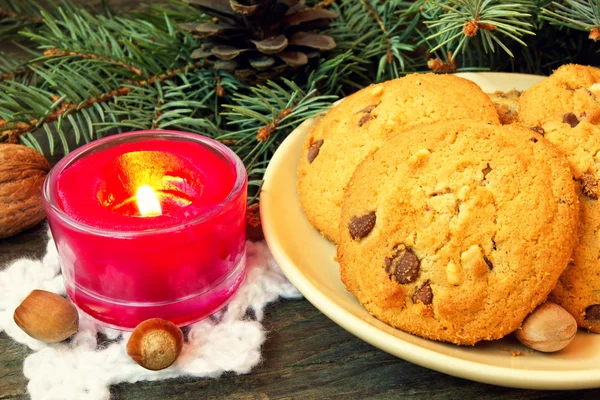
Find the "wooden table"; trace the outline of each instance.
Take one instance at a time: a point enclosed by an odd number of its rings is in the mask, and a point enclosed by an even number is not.
[[[241,399],[245,400],[264,399],[386,399],[391,398],[438,399],[600,399],[600,389],[568,392],[522,390],[498,387],[464,380],[423,368],[397,358],[377,349],[355,337],[335,324],[305,300],[279,302],[268,306],[264,323],[268,331],[268,338],[263,349],[264,361],[249,374],[240,376],[227,374],[218,379],[182,378],[156,382],[141,382],[134,384],[121,384],[110,388],[114,399]],[[4,333],[0,333],[0,400],[28,398],[26,387],[27,382],[22,373],[23,360],[31,352],[28,348],[13,341]],[[0,240],[0,270],[12,260],[24,256],[38,258],[43,255],[46,245],[46,226],[43,225],[9,239]]]

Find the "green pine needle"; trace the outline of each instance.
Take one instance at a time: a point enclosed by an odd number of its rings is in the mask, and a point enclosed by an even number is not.
[[[424,2],[425,13],[431,19],[424,22],[433,33],[425,39],[430,40],[436,39],[437,45],[430,50],[435,51],[445,46],[451,48],[454,55],[463,53],[472,40],[478,39],[485,53],[494,52],[498,46],[510,56],[514,56],[507,42],[514,41],[523,46],[527,45],[521,38],[525,35],[535,35],[531,29],[533,25],[529,20],[533,6],[532,1],[506,0],[448,0],[444,2]]]
[[[593,29],[600,29],[600,0],[566,0],[562,3],[552,2],[552,9],[546,8],[542,8],[543,17],[552,23],[579,30],[589,31]]]

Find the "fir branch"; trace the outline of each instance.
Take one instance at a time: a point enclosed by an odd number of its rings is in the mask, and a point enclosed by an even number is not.
[[[141,69],[133,65],[126,64],[125,62],[113,59],[106,57],[99,56],[95,54],[88,54],[79,52],[71,51],[64,51],[58,50],[54,48],[51,48],[44,51],[43,55],[48,58],[53,57],[75,57],[85,59],[101,60],[107,63],[116,65],[130,71],[136,75],[141,75],[142,73]]]
[[[222,113],[226,120],[226,126],[231,126],[236,128],[219,136],[218,140],[235,140],[234,149],[242,159],[250,172],[259,167],[261,162],[268,162],[278,144],[297,126],[303,121],[324,112],[337,96],[317,95],[314,87],[304,90],[295,83],[283,78],[282,85],[272,82],[254,87],[247,93],[237,93],[232,96],[232,103],[223,106],[231,111]]]
[[[532,25],[529,21],[531,16],[530,12],[533,7],[532,2],[521,0],[447,0],[443,2],[424,3],[425,13],[431,20],[424,22],[434,33],[428,36],[426,40],[436,40],[438,44],[430,51],[446,46],[451,48],[454,55],[462,53],[474,38],[479,38],[479,42],[485,53],[494,52],[497,45],[513,58],[514,54],[500,37],[501,35],[518,43],[523,46],[527,45],[521,38],[525,35],[535,35],[531,30]]]
[[[151,76],[147,79],[134,82],[140,86],[153,84],[153,83],[173,78],[180,74],[195,70],[196,68],[200,67],[205,63],[202,61],[196,61],[180,67],[169,70],[170,71],[160,73],[154,76]]]
[[[216,86],[214,85],[215,75],[210,70],[200,70],[193,72],[181,73],[173,80],[165,80],[144,86],[130,86],[131,92],[111,106],[111,114],[115,117],[114,121],[97,124],[97,128],[102,132],[112,132],[126,128],[135,129],[171,129],[202,133],[211,137],[215,137],[222,133],[215,121],[213,111],[217,104]],[[231,77],[227,76],[222,79],[222,85],[233,88],[231,84],[235,84]]]
[[[129,93],[130,88],[120,88],[100,95],[100,96],[90,98],[85,102],[77,104],[64,101],[62,97],[58,99],[50,93],[50,98],[55,101],[48,109],[48,111],[38,118],[31,119],[27,122],[13,122],[6,120],[0,120],[0,132],[2,132],[2,136],[7,136],[13,138],[17,138],[26,133],[30,133],[44,124],[56,121],[61,117],[72,111],[79,110],[90,107],[97,103],[105,102],[119,96]]]
[[[359,82],[353,82],[353,78],[357,69],[359,67],[356,59],[351,50],[327,60],[320,60],[319,65],[313,70],[309,70],[309,75],[307,79],[307,86],[316,88],[320,94],[326,94],[336,96],[347,94],[343,86],[347,86],[351,91]],[[293,79],[299,81],[301,79]]]
[[[32,73],[32,71],[28,69],[22,69],[13,71],[9,72],[6,72],[2,74],[0,74],[0,81],[5,80],[13,80],[21,78],[31,73]]]
[[[392,64],[393,60],[392,54],[391,43],[390,39],[388,36],[388,32],[384,24],[376,10],[369,4],[364,0],[359,0],[360,2],[367,11],[375,20],[377,24],[383,33],[385,37],[386,45],[386,60],[387,64]]]
[[[24,35],[37,44],[40,49],[49,51],[93,55],[101,59],[116,60],[128,66],[133,66],[138,69],[146,76],[158,74],[162,71],[171,69],[189,59],[190,54],[197,46],[197,42],[190,35],[178,31],[167,21],[165,30],[144,21],[118,17],[109,18],[102,16],[95,16],[84,10],[79,10],[74,14],[58,8],[59,17],[55,18],[43,11],[45,30],[33,32],[23,32]]]
[[[444,74],[455,73],[457,70],[456,62],[451,52],[448,52],[445,59],[435,58],[430,58],[427,62],[428,68],[437,73]]]
[[[15,19],[33,23],[42,23],[43,19],[40,17],[32,15],[22,14],[17,14],[16,12],[6,9],[0,7],[0,20],[7,18]]]
[[[28,66],[18,61],[13,57],[9,55],[4,53],[0,53],[0,81],[11,80],[15,80],[20,82],[24,82],[33,72]]]
[[[350,51],[354,56],[352,69],[353,75],[350,84],[355,90],[375,81],[380,81],[397,78],[408,72],[416,71],[421,64],[420,60],[414,58],[417,42],[414,38],[421,16],[412,2],[396,1],[383,2],[372,0],[342,0],[339,5],[334,3],[331,8],[340,15],[325,33],[334,37],[336,41],[338,54]]]
[[[0,36],[5,36],[12,35],[20,30],[36,27],[42,24],[44,19],[42,12],[43,10],[53,16],[59,4],[52,0],[41,1],[37,0],[0,0]],[[72,12],[75,8],[70,0],[60,0],[61,7]]]
[[[293,108],[289,107],[280,111],[278,115],[273,118],[272,122],[269,122],[266,126],[259,128],[256,137],[257,140],[264,143],[274,134],[278,126],[282,119],[283,119],[292,113]]]
[[[151,23],[164,29],[166,29],[166,24],[164,23],[168,20],[175,21],[182,26],[188,23],[193,23],[194,26],[202,21],[208,21],[210,17],[200,11],[196,8],[179,0],[168,0],[160,5],[150,5],[143,11],[138,11],[131,14],[139,19],[140,19]]]
[[[589,38],[595,42],[600,40],[600,0],[566,0],[562,3],[551,2],[554,11],[547,8],[541,10],[544,18],[554,24],[565,26],[570,28],[589,32]]]
[[[85,96],[91,88],[82,87],[81,83],[88,78],[82,77],[77,73],[83,70],[89,73],[94,68],[88,67],[76,69],[70,68],[65,71],[54,71],[52,76],[47,72],[37,68],[37,73],[46,79],[48,87],[58,90],[61,96],[55,94],[43,88],[34,88],[13,82],[8,82],[0,87],[6,94],[14,99],[29,99],[30,110],[24,109],[22,104],[14,101],[0,101],[0,142],[8,140],[12,141],[32,132],[42,126],[56,121],[74,112],[79,112],[98,103],[106,103],[118,97],[130,94],[133,88],[153,85],[173,78],[184,72],[191,71],[202,63],[198,62],[150,77],[146,80],[137,81],[90,97]],[[25,117],[20,120],[13,120],[20,115]],[[66,73],[65,77],[61,77],[62,72]],[[64,135],[62,129],[58,135]],[[89,131],[87,135],[91,137],[92,132]],[[92,87],[103,87],[99,84]],[[48,97],[54,102],[48,102]],[[67,148],[64,142],[62,147]],[[113,115],[113,121],[117,120]],[[51,147],[51,153],[55,150]],[[60,96],[60,101],[56,100]]]

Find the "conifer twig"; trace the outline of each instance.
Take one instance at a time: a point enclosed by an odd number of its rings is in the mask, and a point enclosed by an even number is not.
[[[86,59],[100,60],[110,64],[114,64],[130,71],[137,75],[142,75],[142,72],[140,68],[127,64],[121,61],[112,59],[107,57],[104,57],[93,54],[88,54],[80,52],[72,51],[63,51],[53,48],[45,50],[43,54],[46,57],[68,57],[68,56],[81,58]]]
[[[109,101],[119,96],[123,96],[129,94],[132,89],[129,85],[118,88],[91,98],[77,104],[69,102],[63,101],[59,103],[59,107],[55,109],[49,114],[43,117],[29,120],[28,122],[11,122],[0,119],[0,131],[3,135],[7,135],[13,140],[26,133],[29,133],[36,129],[42,124],[52,122],[57,120],[67,113],[75,110],[79,110],[91,107],[95,104]],[[132,85],[143,86],[151,85],[174,77],[178,74],[195,68],[202,64],[201,62],[195,62],[179,68],[174,69],[158,75],[152,76],[145,80],[133,81]],[[161,116],[157,114],[156,118]],[[51,99],[56,101],[56,98]]]
[[[0,130],[4,134],[13,137],[18,137],[25,133],[31,132],[39,127],[41,124],[56,121],[63,115],[69,111],[79,110],[93,106],[94,104],[108,101],[116,97],[128,94],[132,90],[129,88],[123,87],[100,95],[89,99],[87,101],[80,104],[75,104],[68,102],[61,102],[59,107],[46,116],[38,119],[33,119],[26,123],[20,122],[13,123],[0,120]]]
[[[276,130],[278,125],[281,120],[293,112],[293,108],[284,108],[273,120],[273,121],[269,123],[265,126],[258,129],[258,132],[256,137],[258,141],[266,142]]]
[[[379,15],[373,7],[364,0],[360,0],[360,2],[367,10],[373,17],[376,21],[381,30],[385,36],[387,46],[386,55],[386,59],[388,64],[392,64],[393,60],[390,38],[388,36],[388,32],[384,24]]]
[[[541,9],[543,18],[557,25],[562,25],[570,28],[589,32],[589,38],[595,42],[600,41],[600,0],[566,0],[560,3],[552,2],[553,10],[546,8]]]
[[[0,9],[0,20],[4,19],[5,18],[14,18],[25,21],[33,23],[41,23],[43,22],[43,18],[31,15],[23,14],[17,14],[16,12],[9,10],[1,8]]]
[[[22,69],[11,72],[9,72],[2,74],[0,74],[0,81],[5,80],[10,80],[24,76],[25,76],[33,72],[32,70],[28,69]]]
[[[525,35],[535,35],[530,29],[534,26],[528,21],[531,17],[530,11],[533,7],[533,3],[520,0],[505,1],[493,0],[446,0],[423,3],[429,20],[424,22],[433,33],[426,37],[425,42],[434,39],[438,44],[430,51],[432,52],[446,46],[450,46],[455,56],[465,51],[470,41],[477,38],[477,43],[486,53],[490,52],[494,53],[496,45],[504,50],[509,56],[514,57],[514,53],[510,49],[500,35],[517,42],[522,46],[527,46],[521,38]]]
[[[456,61],[454,60],[452,52],[447,52],[447,62],[439,58],[430,58],[427,63],[428,68],[437,73],[444,74],[455,73],[457,70]]]

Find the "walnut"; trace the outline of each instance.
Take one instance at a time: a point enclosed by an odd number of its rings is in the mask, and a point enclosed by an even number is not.
[[[6,238],[36,225],[45,219],[45,213],[42,198],[42,187],[46,176],[50,169],[50,165],[43,155],[32,149],[22,145],[12,144],[0,144],[0,238]]]

